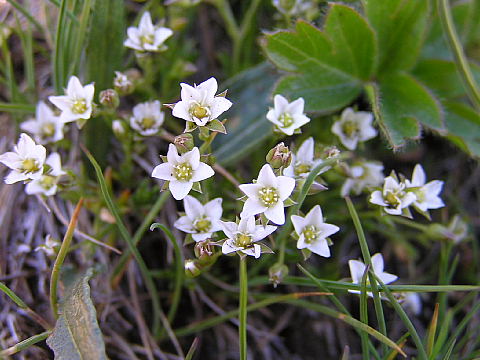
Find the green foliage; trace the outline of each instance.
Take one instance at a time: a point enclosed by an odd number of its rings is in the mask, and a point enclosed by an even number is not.
[[[105,351],[105,345],[103,339],[96,317],[96,310],[90,298],[90,289],[88,282],[94,273],[90,268],[85,274],[81,276],[74,282],[72,286],[66,289],[66,295],[62,305],[62,310],[54,329],[47,342],[50,348],[54,351],[56,360],[107,359]]]

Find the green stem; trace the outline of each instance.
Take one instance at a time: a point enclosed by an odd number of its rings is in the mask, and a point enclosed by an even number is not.
[[[248,295],[248,287],[247,264],[247,256],[240,256],[240,288],[239,311],[239,333],[240,355],[240,360],[247,360],[247,317]]]
[[[35,335],[18,343],[15,345],[2,351],[0,351],[0,356],[1,358],[14,355],[15,354],[21,351],[26,349],[35,344],[46,339],[51,333],[51,331],[45,331],[45,332]]]
[[[450,255],[452,247],[452,243],[448,241],[442,241],[440,245],[441,245],[440,253],[439,276],[439,285],[448,285],[448,272]],[[440,324],[442,323],[446,313],[447,303],[447,293],[439,293],[437,302],[439,303],[439,317],[438,321]]]
[[[0,291],[4,292],[16,305],[22,309],[27,309],[28,307],[23,300],[18,297],[12,290],[7,287],[4,283],[0,282]]]
[[[63,46],[64,18],[65,18],[67,1],[65,0],[61,0],[58,18],[55,42],[54,59],[53,63],[54,67],[54,80],[55,92],[57,95],[61,93],[62,88],[65,84],[64,83],[64,67],[63,50],[62,52]]]
[[[69,250],[69,248],[73,238],[73,235],[77,221],[79,213],[83,203],[83,198],[81,198],[77,204],[72,216],[63,240],[58,254],[54,263],[51,275],[50,286],[50,298],[51,308],[55,319],[59,318],[58,317],[58,300],[57,296],[58,282],[62,265]]]
[[[453,20],[448,0],[437,0],[437,6],[440,18],[440,21],[444,32],[448,40],[448,43],[455,59],[455,63],[465,87],[468,96],[476,108],[480,111],[480,89],[476,83],[459,39]]]
[[[399,224],[404,225],[422,232],[428,232],[428,226],[414,222],[414,221],[402,217],[396,216],[390,216],[389,219]]]

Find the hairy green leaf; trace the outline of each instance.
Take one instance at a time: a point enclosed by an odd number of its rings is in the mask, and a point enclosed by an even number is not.
[[[98,360],[107,359],[104,342],[96,317],[96,310],[90,298],[90,289],[88,282],[93,274],[93,270],[89,269],[86,273],[77,280],[71,287],[67,288],[65,298],[62,307],[62,313],[58,319],[53,332],[47,340],[48,346],[54,351],[56,360]]]

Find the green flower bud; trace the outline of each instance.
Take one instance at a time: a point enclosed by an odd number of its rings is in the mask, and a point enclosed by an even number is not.
[[[269,280],[273,285],[275,287],[282,282],[285,276],[287,276],[289,271],[287,266],[283,264],[277,263],[276,262],[269,270]]]
[[[288,167],[290,164],[292,159],[292,155],[288,147],[287,148],[282,141],[269,151],[266,157],[266,161],[273,167],[271,168],[277,169],[283,167]]]
[[[106,89],[108,90],[101,91],[99,95],[99,99],[101,104],[106,107],[111,109],[115,109],[119,106],[120,100],[118,94],[115,90],[111,89]]]
[[[192,150],[195,146],[193,136],[189,133],[184,133],[175,137],[174,141],[174,145],[175,145],[179,153],[182,154]]]
[[[201,269],[199,268],[194,260],[185,260],[184,266],[185,272],[185,276],[189,278],[191,278],[199,276],[201,273]]]

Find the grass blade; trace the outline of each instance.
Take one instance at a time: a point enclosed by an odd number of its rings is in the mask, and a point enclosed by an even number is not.
[[[434,342],[435,341],[435,337],[437,326],[438,320],[439,304],[437,303],[436,302],[434,311],[430,325],[427,336],[427,353],[429,357],[432,355]]]
[[[35,344],[44,340],[50,335],[51,331],[45,331],[45,332],[33,336],[29,338],[24,340],[17,344],[9,348],[2,351],[0,351],[0,357],[12,356],[13,355],[21,351],[26,349]]]

